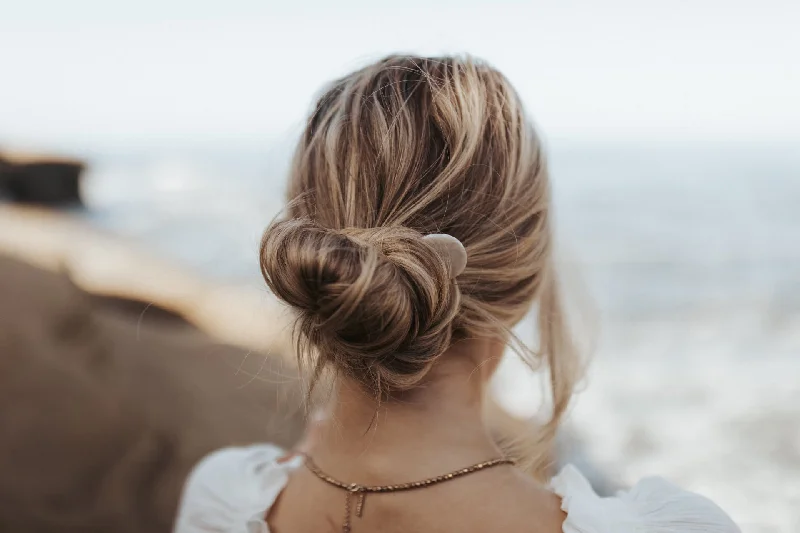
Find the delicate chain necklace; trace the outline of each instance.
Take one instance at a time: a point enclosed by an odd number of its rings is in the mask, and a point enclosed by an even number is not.
[[[486,469],[502,465],[515,465],[514,460],[503,458],[495,459],[475,464],[471,466],[431,478],[419,481],[394,485],[366,486],[353,483],[349,484],[340,481],[328,475],[317,466],[307,454],[304,458],[306,468],[318,478],[331,485],[346,491],[345,510],[345,515],[341,533],[351,533],[351,500],[353,496],[357,496],[358,500],[356,505],[355,514],[358,518],[362,517],[366,493],[383,493],[405,491],[424,488],[474,473]]]

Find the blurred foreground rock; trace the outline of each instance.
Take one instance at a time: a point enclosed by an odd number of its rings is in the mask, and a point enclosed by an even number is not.
[[[136,303],[96,298],[76,288],[67,278],[0,256],[0,310],[3,318],[0,330],[0,454],[0,531],[64,531],[169,532],[185,477],[193,465],[209,451],[226,445],[270,441],[289,447],[299,439],[305,426],[295,374],[280,356],[249,356],[240,348],[219,344],[175,315],[163,310],[138,311]]]
[[[23,203],[39,204],[51,206],[78,205],[82,203],[80,193],[80,179],[86,165],[80,161],[44,155],[9,153],[0,152],[0,195],[7,196],[10,200]]]

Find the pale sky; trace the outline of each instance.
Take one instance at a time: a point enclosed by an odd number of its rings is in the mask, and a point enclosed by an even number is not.
[[[78,147],[201,142],[250,143],[283,136],[297,130],[315,94],[326,81],[381,55],[396,51],[417,53],[468,52],[491,61],[510,77],[548,137],[597,140],[693,140],[800,143],[800,1],[675,0],[497,1],[400,0],[392,1],[293,1],[284,6],[270,0],[179,1],[159,0],[115,1],[101,0],[0,0],[0,141]]]

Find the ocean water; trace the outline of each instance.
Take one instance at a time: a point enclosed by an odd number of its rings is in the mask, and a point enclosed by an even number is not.
[[[800,526],[800,180],[800,149],[742,146],[584,146],[553,143],[550,160],[557,212],[559,253],[567,289],[586,322],[593,348],[592,362],[566,422],[596,467],[624,486],[646,475],[658,474],[715,499],[749,533],[798,530]],[[197,151],[96,154],[84,190],[90,209],[85,216],[94,224],[142,242],[209,275],[261,288],[256,251],[262,229],[281,208],[288,155],[280,149],[257,151]],[[510,410],[522,415],[537,415],[542,398],[536,377],[511,355],[498,373],[497,395]],[[529,340],[533,334],[523,323],[520,335]]]

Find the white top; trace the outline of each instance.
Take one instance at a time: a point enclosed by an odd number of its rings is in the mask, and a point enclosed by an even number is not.
[[[270,533],[264,518],[286,484],[291,471],[303,463],[299,456],[284,462],[277,462],[286,453],[273,445],[256,445],[248,447],[221,449],[207,456],[196,465],[186,482],[173,533]],[[739,533],[739,529],[719,507],[705,497],[683,490],[660,478],[646,478],[627,491],[620,492],[616,497],[602,498],[596,494],[584,476],[574,466],[567,466],[551,481],[550,488],[562,498],[562,509],[568,514],[562,528],[564,533]]]

